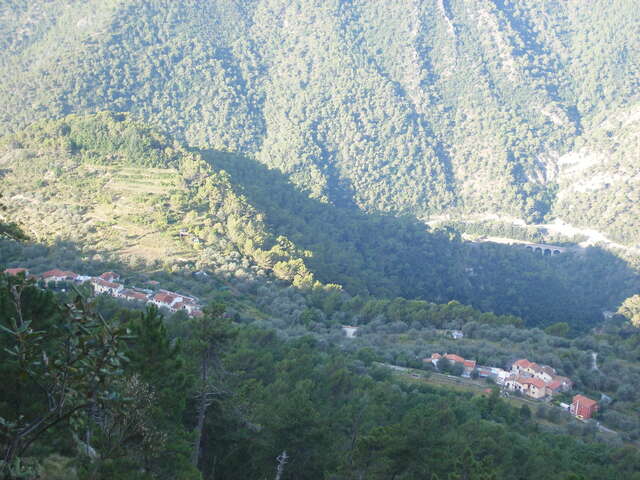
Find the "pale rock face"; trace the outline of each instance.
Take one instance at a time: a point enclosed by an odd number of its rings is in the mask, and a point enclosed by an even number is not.
[[[347,338],[355,338],[358,327],[350,326],[343,326],[342,328]]]

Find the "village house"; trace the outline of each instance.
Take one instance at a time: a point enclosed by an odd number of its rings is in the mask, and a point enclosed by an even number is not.
[[[94,289],[94,294],[106,294],[116,296],[118,292],[123,289],[123,285],[116,283],[107,281],[99,277],[93,277],[90,281]]]
[[[513,363],[511,373],[516,377],[531,377],[544,381],[548,396],[561,392],[565,392],[569,390],[573,387],[573,382],[568,378],[557,374],[556,370],[549,366],[543,365],[539,365],[535,362],[531,362],[526,359],[519,359]]]
[[[17,276],[21,273],[25,275],[25,277],[29,275],[29,273],[27,269],[23,268],[12,268],[4,270],[4,273],[9,276]]]
[[[31,278],[41,278],[47,287],[51,282],[67,282],[82,283],[88,281],[92,286],[95,295],[104,294],[129,301],[137,301],[151,303],[174,312],[182,310],[187,312],[191,317],[201,317],[203,314],[197,298],[162,290],[152,296],[153,290],[142,290],[133,288],[125,289],[121,283],[117,283],[121,276],[114,272],[106,272],[97,277],[79,275],[73,272],[56,269],[45,272],[39,277],[32,275],[24,268],[11,268],[3,271],[8,275],[15,276],[22,273]],[[148,281],[149,285],[159,285],[158,281]]]
[[[128,301],[141,301],[145,302],[149,299],[149,295],[135,290],[129,289],[123,289],[118,291],[116,295],[118,297]]]
[[[505,382],[505,387],[510,390],[519,392],[532,398],[539,399],[544,398],[547,394],[546,384],[543,380],[533,377],[526,377],[511,375]]]
[[[470,376],[471,372],[476,368],[476,360],[468,360],[458,355],[454,354],[444,354],[444,358],[445,358],[451,362],[462,365],[463,369],[463,376]],[[427,363],[431,363],[437,368],[439,360],[443,357],[437,353],[433,353],[430,358],[423,359],[423,362]]]
[[[552,395],[563,392],[569,391],[573,386],[573,382],[569,378],[555,375],[551,381],[547,383],[547,389],[549,390],[549,394]]]
[[[155,294],[148,302],[154,304],[160,308],[166,308],[173,312],[177,311],[175,307],[177,303],[183,303],[184,297],[176,293],[162,290]]]
[[[445,358],[454,363],[462,364],[464,370],[463,375],[468,377],[472,371],[476,368],[476,360],[468,360],[455,354],[445,354]]]
[[[598,410],[598,402],[582,395],[578,394],[573,397],[573,401],[570,407],[570,413],[578,418],[583,419],[587,419],[591,418]]]
[[[443,357],[438,353],[433,353],[430,358],[424,358],[423,361],[425,363],[433,363],[431,364],[435,367],[437,367],[438,361]]]
[[[527,375],[539,378],[545,382],[551,382],[556,374],[556,370],[548,366],[541,366],[533,362],[531,362],[526,359],[519,359],[512,366],[513,373],[519,375]]]
[[[51,282],[74,281],[77,279],[78,275],[74,272],[58,270],[59,269],[53,269],[42,274],[40,277],[47,285]]]
[[[116,282],[120,280],[120,275],[114,272],[106,272],[102,274],[98,277],[108,282]]]

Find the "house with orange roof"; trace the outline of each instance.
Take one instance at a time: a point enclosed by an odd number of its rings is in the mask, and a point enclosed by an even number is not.
[[[545,382],[540,379],[533,377],[529,377],[517,376],[512,374],[505,382],[505,387],[509,390],[519,392],[532,398],[539,399],[545,397],[547,394]]]
[[[517,377],[530,377],[542,380],[547,385],[547,395],[552,395],[560,392],[564,392],[569,390],[573,387],[573,383],[569,378],[558,375],[555,369],[546,365],[540,365],[534,362],[531,362],[526,359],[520,359],[513,362],[511,373]]]
[[[173,312],[176,312],[182,310],[193,316],[195,311],[196,312],[200,310],[197,299],[173,292],[161,290],[152,297],[148,302],[154,304],[161,308],[166,308]]]
[[[18,276],[19,274],[23,274],[26,276],[25,277],[29,275],[29,271],[27,269],[23,268],[10,268],[4,270],[4,273],[9,276]]]
[[[531,366],[531,362],[530,362],[526,359],[519,359],[514,362],[512,366],[512,371],[515,373],[520,373],[523,371],[527,371],[527,369]]]
[[[49,271],[45,272],[40,276],[43,281],[47,284],[51,282],[72,281],[76,280],[79,276],[75,273],[70,271],[63,271],[58,269],[54,269]]]
[[[443,357],[438,353],[432,353],[431,357],[425,358],[423,359],[423,363],[430,363],[435,367],[437,367],[438,361]]]
[[[581,419],[587,419],[591,418],[597,412],[599,407],[598,402],[587,397],[579,394],[573,397],[573,401],[570,407],[570,413],[575,416]]]
[[[183,297],[176,293],[162,290],[155,294],[148,302],[154,304],[160,308],[166,308],[170,310],[175,312],[175,304],[183,302]]]
[[[470,376],[471,372],[476,368],[476,360],[469,360],[462,357],[456,354],[445,354],[444,357],[451,362],[462,365],[463,369],[463,376]]]
[[[116,282],[120,279],[120,275],[114,272],[109,271],[111,272],[105,272],[100,275],[99,278],[109,282]]]

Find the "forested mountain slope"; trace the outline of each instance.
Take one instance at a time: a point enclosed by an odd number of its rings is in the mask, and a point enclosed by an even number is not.
[[[113,315],[97,316],[94,305],[56,295],[0,273],[0,369],[4,388],[0,390],[0,414],[3,418],[1,471],[4,478],[124,479],[197,480],[214,476],[230,479],[271,478],[284,448],[288,458],[282,479],[421,478],[533,479],[638,480],[640,457],[636,447],[608,440],[594,430],[556,412],[555,421],[568,424],[572,435],[546,418],[550,407],[537,408],[500,398],[497,388],[490,395],[446,390],[422,381],[403,382],[367,359],[366,349],[349,353],[308,337],[285,343],[274,331],[236,324],[212,309],[203,319],[164,320],[154,308],[142,313],[121,309]],[[215,392],[204,417],[198,422],[198,405],[204,388]],[[215,352],[208,364],[201,357],[206,348]],[[22,301],[13,302],[18,291]],[[21,345],[28,347],[14,355]]]
[[[634,0],[560,2],[529,0],[429,0],[404,2],[279,0],[218,1],[96,0],[79,2],[9,0],[0,7],[0,99],[4,105],[0,126],[2,132],[14,131],[38,118],[105,109],[134,112],[192,146],[237,152],[282,171],[317,198],[343,205],[353,203],[368,211],[403,212],[420,218],[433,214],[499,213],[536,221],[548,213],[583,226],[595,225],[627,244],[638,231],[629,208],[634,207],[634,197],[617,195],[615,212],[610,211],[611,195],[601,189],[585,191],[580,177],[560,173],[570,158],[582,172],[592,167],[589,159],[612,148],[627,166],[621,170],[615,161],[599,162],[601,175],[630,183],[638,174],[636,149],[628,142],[626,113],[638,107],[640,51],[639,21]],[[594,145],[604,117],[611,119],[606,129],[611,143]]]
[[[0,165],[5,202],[11,218],[21,219],[29,236],[44,243],[70,242],[85,255],[128,262],[135,271],[192,271],[203,269],[246,279],[249,286],[254,276],[277,279],[305,291],[317,283],[340,285],[351,295],[420,299],[440,303],[457,300],[485,311],[522,316],[530,326],[566,322],[580,330],[600,321],[602,309],[613,309],[640,288],[640,277],[625,262],[600,249],[579,250],[552,257],[534,255],[523,248],[464,242],[452,229],[431,230],[409,216],[397,217],[328,204],[298,191],[285,175],[247,157],[210,150],[188,149],[123,114],[102,113],[90,116],[70,116],[58,121],[42,121],[0,142]]]

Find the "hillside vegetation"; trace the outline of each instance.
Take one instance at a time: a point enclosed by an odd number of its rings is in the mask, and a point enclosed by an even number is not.
[[[0,9],[0,101],[4,104],[0,132],[13,132],[37,118],[60,117],[70,113],[107,110],[133,112],[192,146],[240,153],[285,173],[314,198],[341,204],[354,203],[367,211],[409,213],[420,218],[443,213],[459,217],[486,212],[519,217],[532,223],[554,215],[581,226],[596,226],[618,240],[631,244],[638,235],[636,199],[629,189],[638,181],[637,150],[630,118],[638,107],[640,72],[640,25],[634,0],[606,0],[557,2],[532,0],[429,0],[404,2],[279,0],[217,0],[176,2],[153,0],[34,1],[8,0]],[[575,169],[590,175],[597,168],[599,181],[588,185]]]
[[[76,298],[74,302],[40,290],[21,279],[0,274],[0,369],[5,387],[0,391],[1,447],[0,473],[6,478],[123,479],[167,479],[196,480],[216,475],[231,479],[270,478],[284,449],[287,457],[282,478],[315,479],[327,476],[337,479],[364,478],[437,478],[532,479],[541,476],[552,480],[638,478],[640,459],[636,447],[605,443],[595,430],[572,422],[572,435],[562,434],[537,411],[535,418],[527,405],[518,409],[499,397],[497,389],[483,396],[397,381],[386,371],[352,353],[344,352],[308,337],[284,343],[274,332],[248,327],[242,328],[222,316],[223,306],[212,307],[203,318],[166,323],[154,308],[143,313],[121,310],[110,316],[100,316],[91,304]],[[199,423],[199,406],[205,392],[211,397],[207,410]]]
[[[9,214],[23,222],[33,239],[49,244],[64,242],[74,245],[84,261],[125,261],[138,273],[210,271],[222,276],[232,277],[246,284],[240,290],[255,290],[259,278],[277,280],[304,290],[337,283],[351,295],[407,298],[443,303],[456,299],[484,311],[521,316],[531,326],[565,322],[580,330],[600,321],[602,308],[615,309],[624,299],[638,291],[639,277],[625,262],[600,249],[587,249],[551,257],[535,255],[521,248],[463,242],[452,229],[430,230],[414,219],[381,214],[366,214],[355,208],[329,205],[299,192],[283,174],[244,157],[207,150],[190,150],[124,115],[103,113],[92,116],[71,116],[59,121],[42,121],[7,139],[0,145],[3,188]]]

